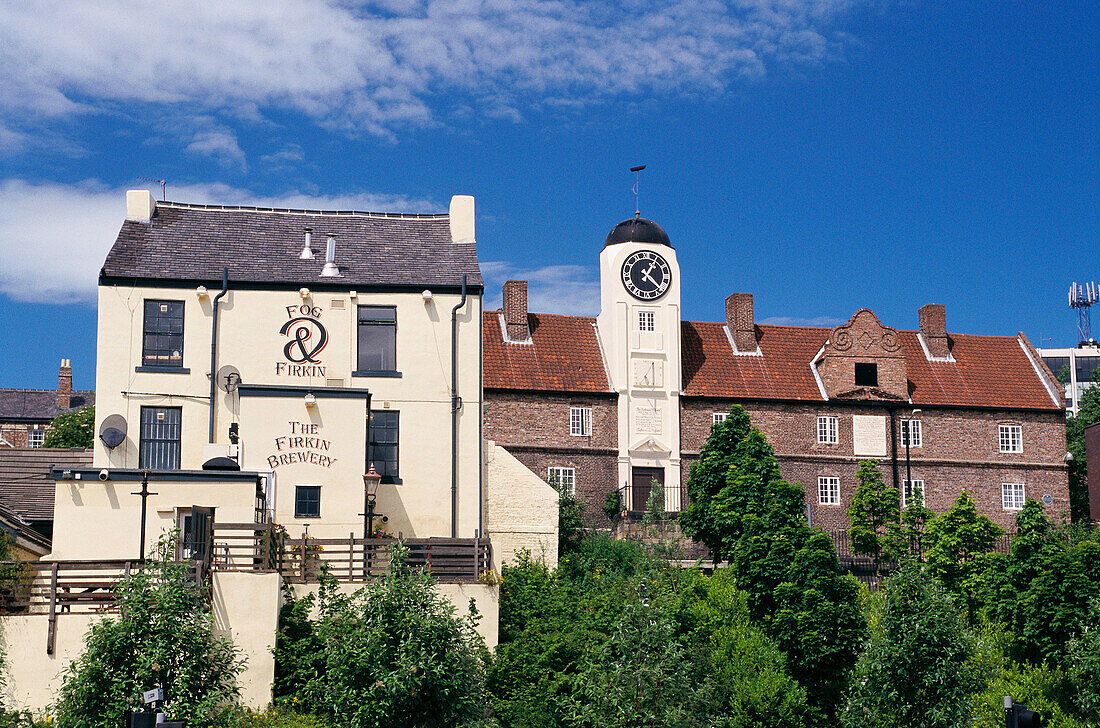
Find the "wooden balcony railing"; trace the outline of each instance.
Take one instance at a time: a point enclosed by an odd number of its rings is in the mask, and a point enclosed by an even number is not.
[[[300,583],[317,581],[325,566],[330,575],[341,581],[363,581],[379,577],[388,567],[392,547],[398,540],[388,538],[362,539],[350,534],[347,539],[315,538],[287,539],[281,570],[284,576]],[[491,566],[490,540],[483,538],[455,539],[447,538],[407,539],[401,540],[408,550],[407,562],[410,566],[427,570],[439,583],[475,583],[484,578]]]

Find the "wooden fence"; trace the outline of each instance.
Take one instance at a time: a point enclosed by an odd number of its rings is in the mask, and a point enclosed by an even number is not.
[[[392,546],[399,540],[388,538],[362,539],[349,532],[348,538],[312,538],[286,539],[280,571],[284,576],[300,583],[317,581],[324,567],[337,580],[346,582],[363,581],[378,577],[389,567]],[[408,539],[401,541],[408,550],[406,563],[415,568],[424,568],[440,583],[475,583],[482,579],[491,567],[490,541],[484,538],[456,539],[446,538]]]

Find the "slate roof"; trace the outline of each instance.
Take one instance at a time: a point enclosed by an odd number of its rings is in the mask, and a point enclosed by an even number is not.
[[[228,267],[230,281],[342,287],[393,286],[459,286],[464,273],[470,286],[483,285],[474,243],[452,243],[448,214],[408,215],[346,211],[284,210],[158,202],[151,223],[125,221],[101,271],[101,278],[138,278],[212,282],[221,280],[223,267]],[[327,234],[336,235],[336,259],[341,277],[321,278]],[[300,260],[305,227],[312,227],[313,260]]]
[[[688,396],[752,400],[824,401],[810,365],[832,332],[830,328],[757,325],[756,330],[762,356],[735,356],[721,323],[682,322],[683,395]],[[1016,337],[951,334],[953,362],[928,362],[915,332],[898,331],[905,354],[913,404],[1060,410]],[[544,391],[610,392],[592,318],[531,314],[532,345],[504,344],[497,312],[487,312],[484,324],[484,388]]]
[[[0,452],[0,504],[29,521],[52,521],[54,510],[55,482],[50,476],[51,466],[79,468],[91,467],[93,450],[78,449],[17,448],[13,449],[3,448]]]
[[[533,390],[603,393],[611,393],[596,334],[594,318],[541,314],[528,314],[532,344],[505,342],[501,328],[501,311],[483,313],[483,386],[487,389]]]
[[[0,393],[0,421],[40,421],[47,424],[60,413],[57,403],[57,390],[1,388]],[[70,398],[71,409],[77,409],[84,406],[95,404],[95,391],[73,391]]]

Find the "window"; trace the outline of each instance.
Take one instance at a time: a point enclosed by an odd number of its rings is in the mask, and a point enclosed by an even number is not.
[[[1022,510],[1025,500],[1025,485],[1022,483],[1002,483],[1002,505],[1004,510]]]
[[[589,436],[592,434],[591,429],[591,408],[581,407],[572,407],[570,410],[570,434],[574,436]]]
[[[377,473],[382,476],[381,483],[399,483],[398,451],[399,435],[399,412],[390,410],[372,411],[370,413],[370,432],[367,456],[367,467],[373,464]]]
[[[357,371],[361,373],[392,372],[396,371],[396,308],[392,306],[358,306],[358,350]]]
[[[1000,452],[1013,453],[1022,453],[1022,427],[1018,425],[999,425],[999,446]]]
[[[181,436],[181,407],[156,407],[142,406],[140,416],[139,469],[165,470],[180,469]]]
[[[1076,379],[1079,384],[1089,383],[1093,381],[1093,377],[1100,369],[1100,357],[1094,356],[1075,356],[1076,370]]]
[[[294,514],[296,518],[316,518],[320,517],[320,486],[312,485],[297,485],[295,491],[295,512]]]
[[[835,477],[822,476],[818,478],[819,502],[820,505],[839,505],[840,501],[839,496],[839,478]]]
[[[716,412],[711,416],[713,417],[712,424],[716,424],[724,421],[728,418],[728,413],[724,412]]]
[[[184,312],[184,303],[180,301],[146,300],[144,304],[143,352],[142,360],[143,366],[172,367],[182,367]]]
[[[550,467],[548,470],[548,482],[557,486],[560,492],[572,494],[575,492],[575,469],[570,467]]]
[[[837,418],[833,416],[819,416],[817,419],[817,442],[823,444],[837,444],[838,440],[838,434]]]
[[[655,313],[652,311],[638,311],[638,327],[639,331],[655,331]]]
[[[924,481],[921,479],[914,479],[911,481],[907,480],[903,480],[902,497],[902,508],[907,507],[913,500],[914,492],[919,497],[922,504],[924,504]]]
[[[41,448],[44,442],[46,429],[42,428],[35,428],[27,430],[27,446],[30,448]]]
[[[877,367],[877,363],[868,363],[858,362],[854,365],[854,369],[855,386],[869,386],[874,387],[878,386]]]
[[[1070,382],[1070,357],[1043,357],[1043,360],[1054,376],[1064,385]]]
[[[901,420],[902,446],[917,447],[922,447],[922,428],[920,420]]]

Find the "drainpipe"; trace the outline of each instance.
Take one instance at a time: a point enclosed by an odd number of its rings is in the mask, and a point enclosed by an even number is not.
[[[451,538],[457,538],[457,490],[458,468],[458,415],[462,405],[458,392],[457,381],[458,370],[457,339],[457,315],[459,310],[465,306],[467,299],[467,277],[464,273],[462,278],[461,299],[453,308],[451,314],[451,365],[452,387],[451,397],[452,431],[451,435],[452,445],[451,502]]]
[[[215,427],[217,358],[216,359],[219,301],[228,293],[228,268],[223,268],[222,290],[214,297],[212,305],[212,331],[210,365],[210,401],[209,424],[209,441],[212,445],[215,441]]]

